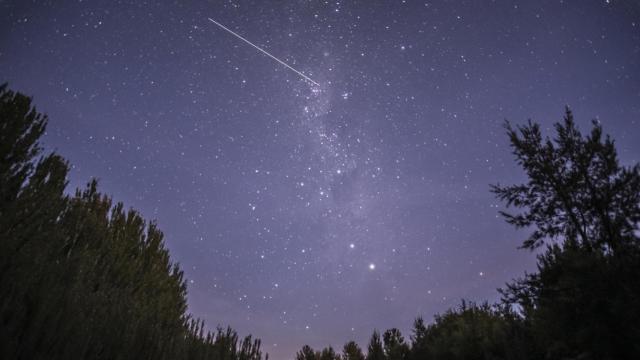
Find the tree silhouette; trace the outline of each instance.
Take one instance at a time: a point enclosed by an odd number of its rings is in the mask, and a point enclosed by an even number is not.
[[[375,329],[371,337],[368,345],[367,350],[366,360],[385,360],[386,358],[384,351],[383,345],[381,341],[379,333]]]
[[[163,235],[154,222],[146,222],[136,210],[126,210],[123,205],[100,193],[94,180],[70,197],[64,193],[68,166],[63,158],[55,154],[43,155],[38,140],[46,128],[47,119],[32,107],[30,97],[9,91],[4,84],[0,89],[0,359],[114,359],[137,358],[160,359],[225,359],[262,360],[259,340],[247,337],[240,341],[234,330],[205,332],[203,323],[190,317],[186,312],[186,284],[179,266],[172,262],[163,242]]]
[[[638,225],[640,221],[640,166],[624,167],[620,166],[613,140],[604,135],[601,127],[595,120],[590,134],[583,137],[576,126],[571,113],[568,109],[563,122],[555,125],[556,139],[543,139],[539,126],[531,122],[515,129],[506,124],[507,130],[516,159],[528,175],[529,180],[526,184],[493,187],[494,194],[509,205],[522,210],[516,214],[502,212],[507,221],[518,228],[534,228],[533,232],[523,243],[523,248],[534,249],[546,243],[545,251],[538,255],[538,273],[528,274],[501,290],[505,303],[518,305],[536,346],[541,353],[550,358],[627,359],[640,358],[640,346],[635,339],[640,338],[640,310],[637,305],[640,294],[640,244],[638,236]]]
[[[0,86],[0,359],[123,359],[127,358],[170,359],[262,360],[261,342],[249,336],[242,339],[230,328],[207,332],[203,322],[187,314],[186,283],[178,264],[172,262],[158,226],[100,192],[94,179],[70,196],[65,194],[69,164],[57,153],[44,154],[38,142],[47,127],[47,118],[34,109],[30,98]],[[381,334],[374,330],[365,355],[353,340],[343,345],[343,360],[582,359],[640,359],[640,229],[640,166],[620,166],[614,144],[596,121],[587,137],[580,133],[568,109],[563,122],[555,125],[556,138],[543,138],[539,125],[531,122],[515,128],[507,123],[506,128],[517,162],[529,177],[527,183],[509,186],[493,185],[492,192],[518,213],[501,212],[508,223],[533,232],[521,243],[523,248],[537,251],[537,271],[512,282],[500,291],[503,303],[496,305],[466,303],[437,316],[428,326],[421,317],[415,320],[410,345],[394,327]],[[329,346],[318,352],[306,345],[296,354],[296,360],[337,360],[342,358]]]
[[[296,353],[296,360],[316,360],[319,358],[319,354],[315,354],[317,353],[309,346],[305,344],[300,351]]]
[[[571,111],[567,109],[564,122],[554,125],[558,136],[555,140],[543,139],[539,125],[531,122],[514,130],[508,122],[505,126],[518,163],[525,171],[530,180],[525,184],[506,186],[495,185],[491,188],[500,200],[525,211],[518,214],[501,212],[509,223],[519,228],[534,227],[534,231],[523,243],[523,247],[530,249],[538,247],[545,241],[561,240],[570,243],[575,243],[580,247],[607,253],[634,251],[637,247],[637,232],[640,219],[640,165],[629,168],[620,166],[613,140],[609,136],[603,137],[602,127],[594,120],[592,132],[584,138],[576,127]]]
[[[451,309],[440,315],[436,315],[435,322],[425,329],[421,329],[421,335],[415,338],[412,350],[412,358],[431,359],[435,360],[444,359],[524,359],[528,357],[516,356],[511,356],[510,348],[514,346],[515,338],[509,338],[510,318],[500,311],[492,308],[487,304],[477,305],[463,301],[458,309]]]
[[[428,355],[427,332],[427,328],[422,317],[415,318],[413,329],[413,334],[411,337],[411,350],[409,356],[411,360],[416,360],[425,359]]]
[[[345,360],[365,360],[362,350],[358,345],[357,343],[353,341],[349,341],[344,345],[342,359]]]
[[[383,335],[384,349],[385,355],[388,360],[403,360],[407,358],[409,352],[409,348],[407,344],[405,344],[404,339],[399,329],[393,328],[385,331]]]
[[[336,353],[334,349],[330,346],[325,348],[324,348],[320,354],[319,359],[320,360],[340,360],[340,355]]]

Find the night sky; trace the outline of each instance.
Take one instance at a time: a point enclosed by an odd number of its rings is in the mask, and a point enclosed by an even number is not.
[[[433,315],[459,303],[460,299],[497,301],[497,287],[535,267],[534,255],[517,247],[527,234],[514,231],[496,214],[502,207],[488,190],[491,183],[511,184],[525,179],[513,159],[502,125],[505,118],[518,124],[533,118],[548,132],[569,104],[584,131],[595,117],[614,138],[624,165],[640,161],[640,5],[635,1],[370,1],[348,2],[294,1],[0,1],[0,82],[8,81],[10,88],[33,96],[38,109],[51,117],[43,145],[62,154],[72,163],[69,192],[97,176],[102,190],[159,223],[174,260],[181,264],[188,282],[189,310],[213,329],[218,324],[258,336],[273,359],[291,358],[302,345],[339,347],[352,338],[364,347],[373,329],[401,328],[407,339],[413,319],[420,314],[430,321]],[[211,22],[209,17],[230,28],[320,84],[313,84]]]

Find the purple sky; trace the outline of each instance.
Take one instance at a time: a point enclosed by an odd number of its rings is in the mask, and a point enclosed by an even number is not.
[[[188,277],[190,311],[213,328],[218,324],[260,337],[273,360],[291,358],[302,345],[339,347],[352,338],[364,346],[373,329],[400,328],[408,339],[412,319],[421,314],[427,319],[464,299],[496,301],[496,288],[534,268],[534,255],[517,247],[526,234],[513,231],[496,215],[501,206],[489,193],[489,184],[521,182],[524,178],[514,162],[501,125],[505,118],[520,124],[530,118],[548,128],[562,117],[565,105],[570,105],[584,131],[595,117],[616,140],[622,161],[627,164],[640,161],[640,6],[634,1],[370,1],[348,2],[292,1],[46,1],[0,0],[0,82],[8,81],[11,88],[34,96],[37,108],[51,117],[44,145],[71,160],[70,186],[81,186],[94,176],[100,179],[101,189],[158,222],[173,256]],[[315,87],[290,70],[208,21],[210,16],[321,84]]]

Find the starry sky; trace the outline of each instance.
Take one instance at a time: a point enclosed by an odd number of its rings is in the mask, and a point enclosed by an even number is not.
[[[497,301],[497,287],[535,267],[533,254],[517,248],[526,234],[512,230],[496,213],[502,208],[489,191],[489,183],[516,183],[525,180],[512,157],[502,125],[505,118],[518,124],[533,118],[547,130],[562,117],[565,105],[571,106],[583,130],[596,118],[615,139],[623,164],[640,161],[640,5],[635,1],[204,1],[47,1],[1,0],[0,5],[0,82],[8,81],[11,88],[33,96],[38,109],[51,117],[43,145],[64,155],[71,162],[70,189],[84,185],[91,177],[99,178],[102,190],[159,223],[173,258],[181,264],[188,282],[189,310],[211,327],[230,325],[241,333],[257,335],[274,360],[291,358],[302,345],[340,347],[350,339],[365,345],[373,329],[399,328],[407,335],[414,317],[421,315],[428,319],[465,299]],[[209,16],[319,83],[318,87],[211,22]]]

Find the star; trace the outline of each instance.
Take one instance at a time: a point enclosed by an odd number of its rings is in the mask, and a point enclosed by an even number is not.
[[[344,331],[353,328],[353,339],[368,339],[374,322],[378,327],[410,326],[420,307],[426,320],[463,297],[485,299],[495,273],[507,280],[532,269],[532,257],[513,246],[516,236],[506,230],[488,184],[504,181],[504,175],[521,176],[500,123],[505,118],[517,124],[532,117],[548,135],[566,103],[588,117],[603,117],[607,130],[623,144],[619,161],[633,164],[640,157],[638,98],[638,20],[631,19],[617,3],[592,5],[545,2],[544,9],[516,0],[510,5],[485,1],[481,18],[461,2],[381,4],[305,2],[253,2],[251,7],[227,1],[216,10],[198,2],[163,2],[162,6],[133,7],[122,13],[114,2],[66,2],[46,17],[40,4],[24,1],[16,11],[0,11],[0,23],[12,25],[4,37],[0,67],[9,85],[33,97],[37,109],[45,109],[50,119],[43,148],[63,155],[70,163],[68,194],[94,177],[102,179],[99,190],[134,209],[161,230],[172,262],[180,264],[189,287],[188,302],[194,318],[207,318],[263,339],[265,344],[279,343],[269,357],[288,360],[304,343],[341,345]],[[295,72],[206,18],[211,18],[293,68]],[[464,275],[477,281],[472,286],[457,280]],[[179,21],[158,22],[169,12]],[[580,69],[589,69],[588,86]],[[499,21],[508,12],[511,21]]]

